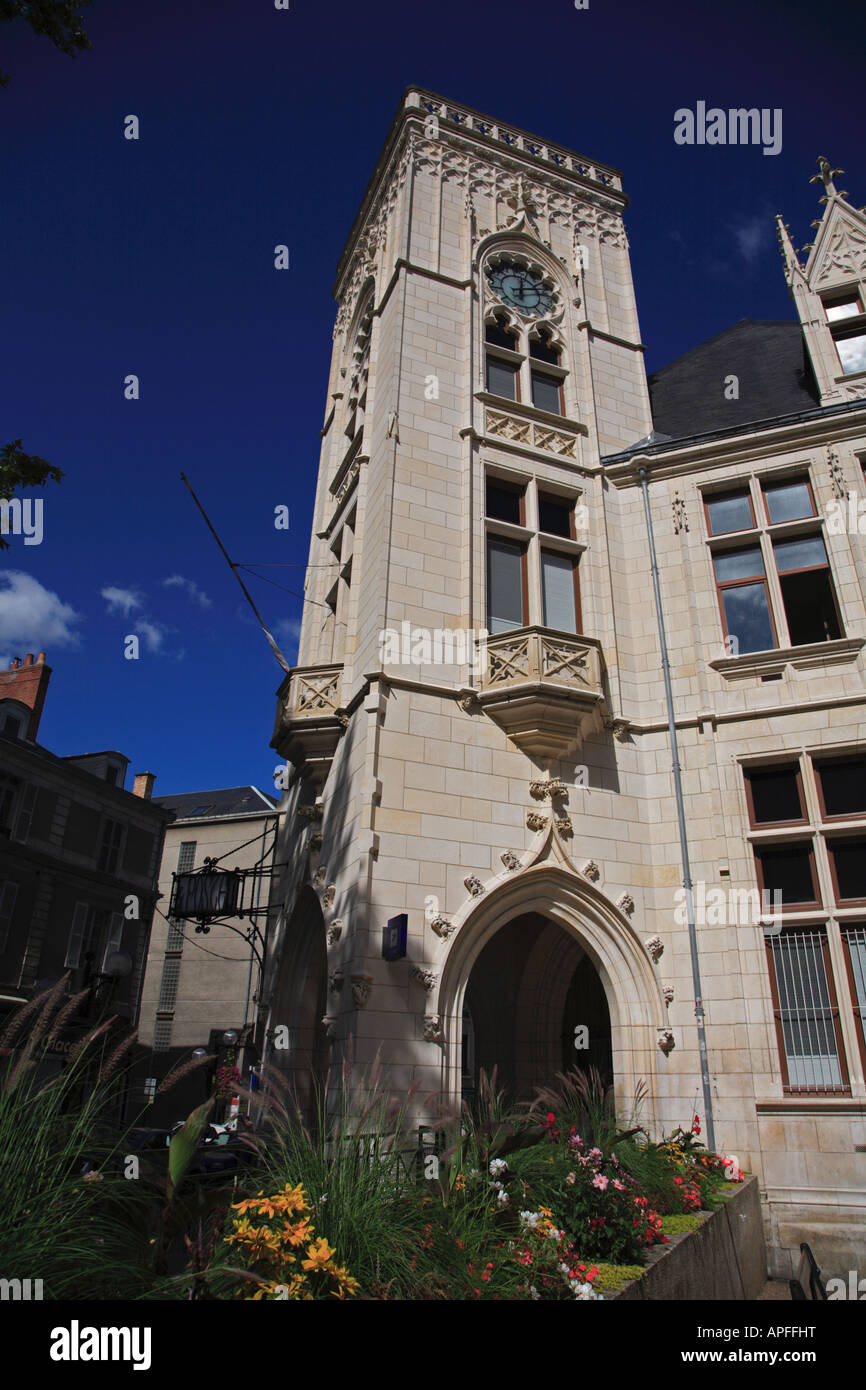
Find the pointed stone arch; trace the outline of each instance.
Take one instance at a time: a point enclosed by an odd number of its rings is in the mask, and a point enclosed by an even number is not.
[[[628,1113],[638,1083],[643,1080],[649,1092],[643,1119],[650,1124],[655,1121],[661,1082],[657,1041],[660,1029],[667,1025],[664,999],[647,952],[627,917],[597,888],[557,859],[547,859],[499,883],[472,905],[444,949],[440,969],[437,1010],[443,1026],[442,1092],[455,1100],[460,1095],[462,1013],[469,977],[483,949],[501,928],[514,919],[528,913],[541,914],[561,927],[578,942],[596,969],[606,997],[610,1019],[615,1099],[619,1114]]]
[[[268,1050],[268,1062],[282,1071],[293,1090],[303,1112],[312,1118],[315,1086],[324,1087],[329,1058],[329,1040],[324,1020],[327,1008],[327,971],[326,928],[319,897],[308,883],[299,888],[282,934],[279,972],[269,1016],[269,1033],[281,1026],[288,1028],[289,1048]]]

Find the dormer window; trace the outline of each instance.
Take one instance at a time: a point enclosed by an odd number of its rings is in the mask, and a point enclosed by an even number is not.
[[[857,289],[823,297],[822,302],[827,320],[830,325],[835,346],[843,374],[848,375],[866,371],[866,317],[862,293]]]

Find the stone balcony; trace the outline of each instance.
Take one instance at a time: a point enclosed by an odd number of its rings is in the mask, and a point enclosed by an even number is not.
[[[271,745],[280,755],[293,763],[317,785],[322,786],[348,718],[341,706],[342,666],[296,667],[282,684],[278,693],[278,708],[274,734]]]
[[[601,681],[601,656],[599,643],[591,638],[571,636],[534,625],[487,637],[486,657],[476,698],[483,709],[524,753],[539,759],[557,759],[577,752],[587,733],[602,726],[604,699]]]

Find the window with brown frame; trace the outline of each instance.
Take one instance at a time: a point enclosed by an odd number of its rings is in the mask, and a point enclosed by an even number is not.
[[[560,496],[539,492],[538,497],[539,530],[547,534],[559,536],[568,539],[575,539],[574,510],[574,503]]]
[[[486,388],[489,393],[515,402],[519,400],[519,365],[488,355],[486,363]]]
[[[745,769],[745,781],[750,821],[753,826],[765,827],[801,823],[806,819],[799,763]]]
[[[532,404],[537,408],[555,414],[563,414],[561,383],[560,379],[533,368],[530,373]]]
[[[528,594],[525,545],[491,534],[487,538],[487,595],[488,605],[487,628],[493,634],[524,626],[527,622],[528,606]]]
[[[719,602],[725,635],[736,640],[734,655],[771,649],[776,646],[776,635],[771,610],[765,570],[760,545],[732,550],[717,551],[712,554]]]
[[[704,504],[708,534],[714,536],[755,528],[755,521],[750,490],[746,488],[727,492],[705,495]]]
[[[863,1064],[866,1069],[866,923],[844,924],[841,929],[841,936],[844,952],[859,1045]]]
[[[541,565],[543,620],[545,627],[576,634],[580,631],[581,622],[579,584],[579,557],[549,550],[541,549]]]
[[[791,644],[793,646],[838,639],[842,634],[826,550],[822,536],[817,534],[773,541],[773,548]]]
[[[503,318],[497,318],[485,325],[485,341],[490,344],[501,347],[514,352],[518,352],[518,336],[508,325],[507,320]]]
[[[866,903],[866,836],[848,837],[838,837],[834,836],[827,839],[827,850],[836,901],[841,904],[853,904]]]
[[[772,525],[808,518],[816,515],[814,500],[810,482],[805,478],[787,478],[777,481],[765,480],[762,485],[763,498],[768,521]]]
[[[866,755],[845,758],[813,759],[822,819],[851,818],[866,816]]]
[[[850,1089],[826,933],[820,929],[786,929],[765,937],[773,1008],[782,1072],[783,1088],[786,1094],[805,1094],[850,1093]]]
[[[759,886],[769,901],[781,901],[782,909],[802,909],[819,905],[818,888],[812,840],[807,839],[800,841],[790,841],[783,844],[753,845]]]
[[[501,480],[489,474],[486,480],[485,511],[487,518],[521,526],[525,526],[525,486]]]

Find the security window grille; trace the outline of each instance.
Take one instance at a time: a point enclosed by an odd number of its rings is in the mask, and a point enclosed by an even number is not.
[[[173,1019],[157,1019],[154,1024],[153,1041],[153,1051],[169,1051],[171,1044]]]
[[[180,961],[173,958],[166,958],[164,961],[157,1008],[158,1012],[170,1011],[174,1009],[178,990],[180,970]]]
[[[175,952],[180,953],[183,948],[185,938],[184,936],[183,923],[175,918],[168,919],[169,926],[166,943],[166,952],[169,953]]]
[[[845,953],[857,1029],[858,1039],[864,1063],[866,1067],[866,926],[860,924],[843,927],[841,933]]]
[[[10,880],[0,881],[0,956],[6,950],[18,892],[19,884]]]
[[[784,931],[766,938],[770,967],[773,1004],[783,1075],[785,1093],[849,1092],[836,1000],[833,992],[826,937],[820,931]]]
[[[177,873],[184,873],[193,871],[194,865],[197,842],[181,842],[178,853],[177,868]]]

